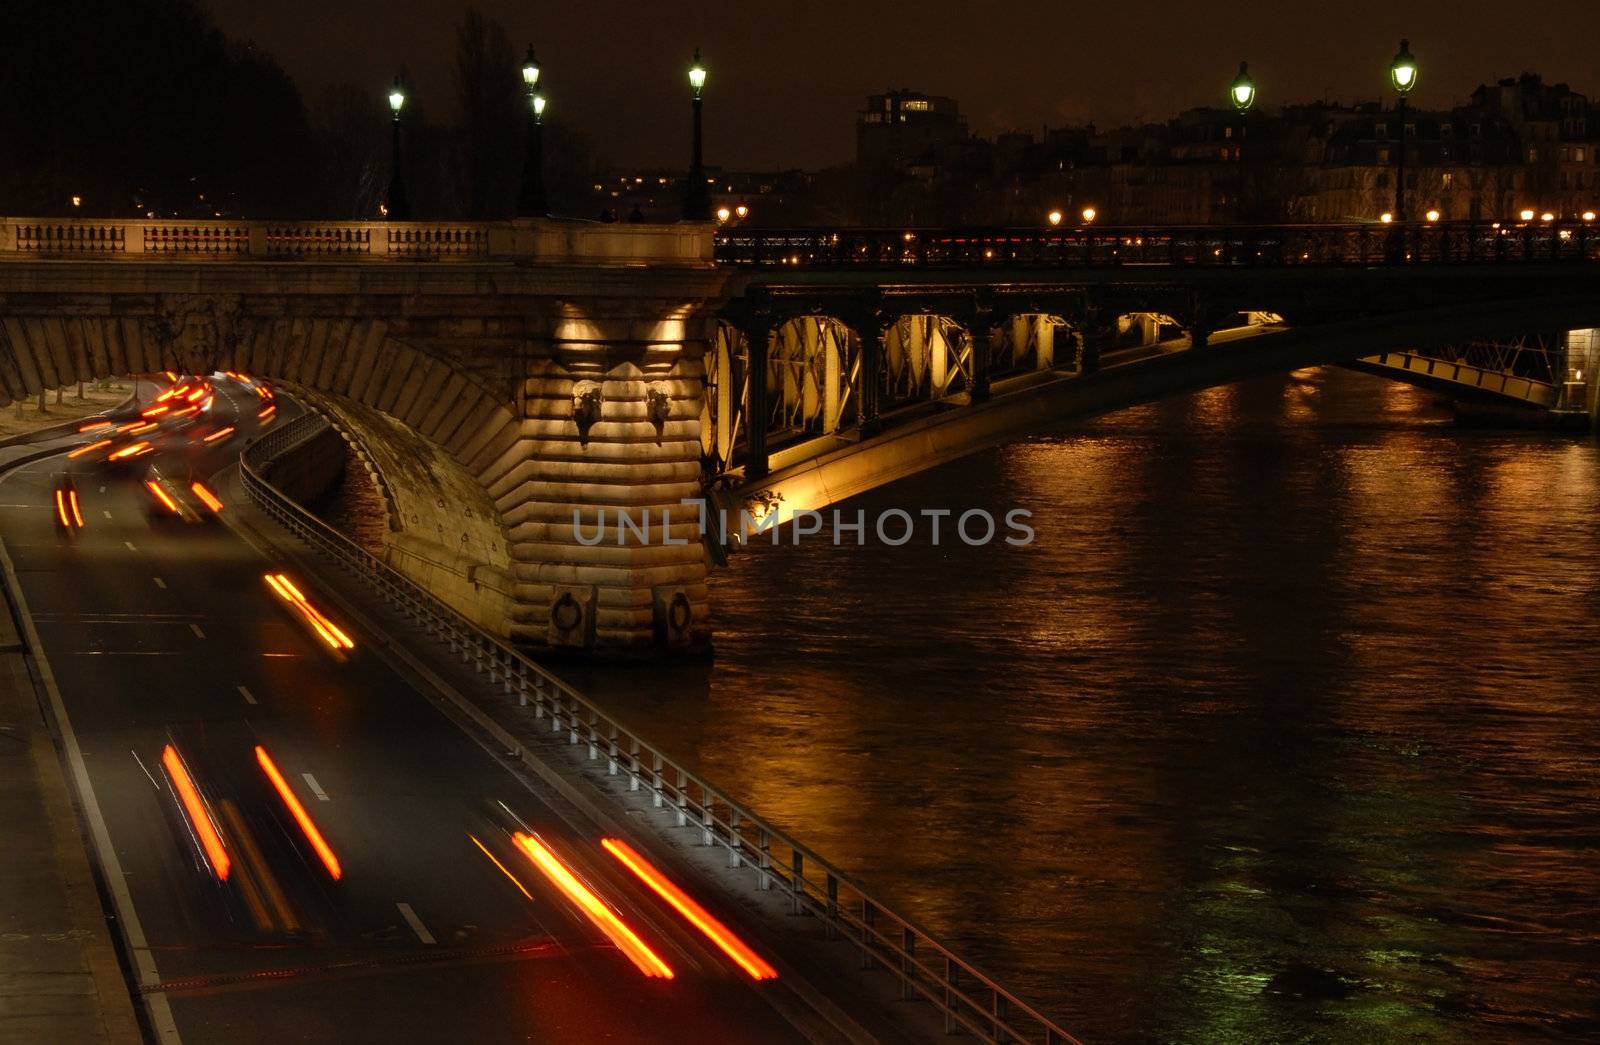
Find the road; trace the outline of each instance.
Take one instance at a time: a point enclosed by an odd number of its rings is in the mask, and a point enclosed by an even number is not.
[[[142,470],[108,475],[92,454],[72,461],[61,455],[18,467],[0,478],[0,527],[142,929],[178,1034],[186,1041],[803,1041],[771,1004],[780,982],[755,983],[600,848],[597,828],[569,822],[371,651],[377,644],[342,621],[356,648],[338,657],[275,597],[262,578],[273,565],[224,525],[154,517]],[[168,476],[204,478],[231,460],[256,426],[257,397],[247,386],[218,378],[212,419],[145,458]],[[671,979],[646,978],[511,841],[523,824],[571,867],[675,973]],[[169,742],[180,752],[208,804],[230,859],[229,880],[219,883],[161,761]],[[342,877],[335,881],[256,761],[256,744],[267,750],[339,862]],[[70,536],[55,524],[52,493],[64,472],[74,475],[86,526]],[[238,432],[197,450],[200,436],[231,422]],[[313,603],[315,586],[295,578]]]

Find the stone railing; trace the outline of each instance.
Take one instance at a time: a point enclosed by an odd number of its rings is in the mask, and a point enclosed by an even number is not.
[[[469,261],[502,260],[538,263],[640,266],[659,265],[708,265],[712,263],[713,234],[709,225],[610,224],[563,220],[529,220],[486,222],[296,222],[290,221],[0,218],[0,260],[40,258],[211,261]]]

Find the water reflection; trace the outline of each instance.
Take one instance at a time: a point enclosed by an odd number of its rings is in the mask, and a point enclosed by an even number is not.
[[[1600,729],[1595,712],[1600,686],[1600,449],[1561,437],[1459,429],[1429,395],[1375,378],[1318,369],[1158,403],[942,468],[860,499],[860,507],[1031,508],[1039,540],[1029,548],[930,546],[925,531],[903,549],[809,544],[743,554],[713,581],[720,630],[715,664],[588,672],[578,678],[727,787],[861,876],[1091,1040],[1458,1040],[1600,1033]]]

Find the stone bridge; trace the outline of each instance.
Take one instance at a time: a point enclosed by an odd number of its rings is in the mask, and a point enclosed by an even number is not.
[[[389,560],[494,630],[534,647],[646,651],[708,642],[707,554],[692,499],[708,491],[735,509],[812,508],[1015,436],[1098,411],[1264,372],[1368,358],[1408,379],[1422,376],[1405,358],[1447,363],[1451,345],[1600,326],[1600,248],[1586,225],[1223,230],[1066,230],[1056,233],[815,232],[714,238],[710,228],[541,221],[476,224],[8,220],[0,225],[0,405],[78,381],[163,370],[247,372],[279,382],[335,417],[380,474],[391,501]],[[1587,357],[1567,352],[1547,379],[1496,393],[1533,402],[1587,416],[1594,411]],[[647,537],[618,523],[619,510],[652,526]]]

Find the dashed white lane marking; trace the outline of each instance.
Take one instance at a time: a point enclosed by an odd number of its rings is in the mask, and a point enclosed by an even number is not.
[[[258,704],[257,700],[247,687],[241,684],[237,688],[240,693],[247,702],[251,704]]]
[[[206,637],[204,632],[198,624],[191,623],[190,628],[197,638],[203,639]]]
[[[136,551],[134,544],[130,541],[124,541],[125,547],[130,551]]]
[[[435,944],[436,940],[421,921],[409,904],[404,902],[397,902],[397,908],[422,943],[430,945]]]
[[[329,797],[311,773],[307,772],[302,775],[308,786],[318,800],[323,801],[329,801]]]
[[[102,515],[108,520],[112,520],[112,515],[109,510],[103,510]]]
[[[161,577],[157,576],[152,578],[157,587],[162,589],[166,589],[167,585]]]

